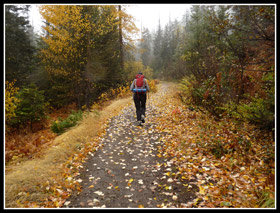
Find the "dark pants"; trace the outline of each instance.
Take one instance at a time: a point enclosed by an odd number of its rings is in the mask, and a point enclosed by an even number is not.
[[[140,121],[141,119],[141,115],[144,115],[145,117],[146,101],[146,96],[147,98],[146,94],[135,93],[133,97],[136,109],[137,121]]]

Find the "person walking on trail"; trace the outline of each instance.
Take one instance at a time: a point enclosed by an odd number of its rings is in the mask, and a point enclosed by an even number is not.
[[[143,73],[139,72],[136,76],[132,83],[130,87],[130,90],[135,93],[134,94],[133,97],[136,109],[137,123],[137,124],[141,126],[143,122],[144,123],[145,123],[145,119],[146,101],[147,97],[146,93],[150,90],[146,79]]]

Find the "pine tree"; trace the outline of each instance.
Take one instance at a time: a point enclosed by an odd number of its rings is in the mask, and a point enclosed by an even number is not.
[[[29,6],[22,6],[6,5],[5,8],[5,77],[7,81],[11,82],[16,80],[16,86],[21,86],[26,83],[27,83],[28,79],[27,79],[32,70],[33,62],[32,58],[34,53],[34,47],[32,46],[30,37],[28,33],[28,29],[30,28],[28,17]]]
[[[156,77],[157,76],[162,75],[162,73],[163,73],[161,69],[162,65],[162,59],[160,54],[161,54],[163,38],[163,34],[160,23],[160,19],[159,22],[158,28],[154,37],[153,44],[153,51],[154,59],[153,57],[152,67],[155,72]]]
[[[141,56],[142,62],[144,66],[149,66],[151,65],[152,53],[152,37],[148,29],[149,28],[144,28],[142,34],[142,40],[140,44],[140,49],[141,47],[140,53],[141,51]]]

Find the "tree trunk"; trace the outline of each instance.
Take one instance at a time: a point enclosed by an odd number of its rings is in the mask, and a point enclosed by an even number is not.
[[[122,24],[121,9],[121,5],[118,6],[119,14],[119,37],[120,53],[120,61],[122,72],[124,69],[124,59],[123,44],[122,28]]]
[[[76,105],[79,111],[82,107],[81,102],[81,90],[80,85],[76,84]]]

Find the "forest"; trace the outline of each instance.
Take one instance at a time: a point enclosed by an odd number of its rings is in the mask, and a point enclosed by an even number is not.
[[[55,137],[64,133],[68,128],[76,125],[86,113],[96,112],[101,109],[104,102],[118,98],[131,96],[129,87],[136,73],[143,72],[149,82],[152,92],[156,92],[159,82],[172,82],[178,86],[177,96],[181,103],[189,109],[209,115],[216,121],[231,119],[236,123],[248,123],[254,126],[254,130],[262,131],[271,136],[273,144],[265,145],[267,160],[267,164],[272,165],[274,161],[275,121],[275,5],[193,5],[180,20],[171,20],[162,27],[160,20],[152,33],[145,26],[140,30],[135,25],[133,15],[128,14],[125,5],[40,5],[39,10],[44,22],[42,34],[38,36],[29,20],[30,5],[5,5],[5,111],[5,165],[15,165],[19,162],[34,158],[44,149],[50,146]],[[234,150],[234,145],[223,149],[217,141],[214,155],[220,159],[229,149]],[[141,39],[135,39],[135,34],[140,32]],[[249,143],[238,145],[251,146]],[[264,201],[270,201],[271,196]],[[274,169],[268,172],[273,173]]]

